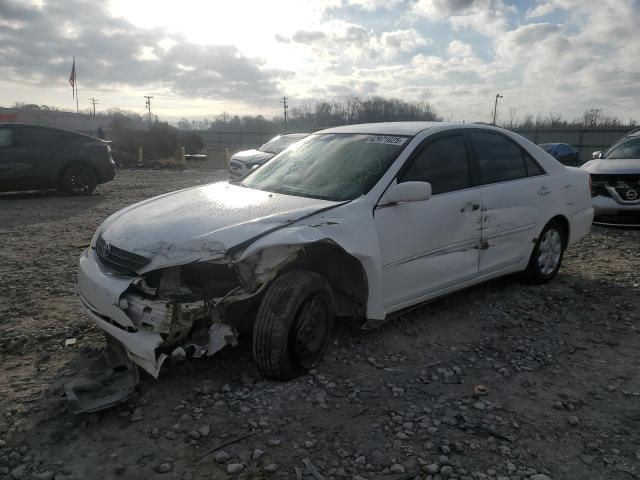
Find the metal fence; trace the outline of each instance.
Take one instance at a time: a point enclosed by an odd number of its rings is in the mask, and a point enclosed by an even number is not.
[[[617,140],[630,132],[632,128],[546,128],[544,129],[513,129],[513,131],[527,138],[536,144],[547,143],[566,143],[571,145],[578,149],[580,162],[585,162],[591,159],[594,151],[604,151]]]
[[[278,134],[272,132],[230,131],[198,131],[197,133],[200,135],[206,148],[214,150],[227,148],[233,151],[256,148],[262,145]]]
[[[98,128],[101,128],[106,134],[110,129],[110,123],[114,117],[101,115],[91,115],[87,114],[58,111],[51,111],[25,110],[9,108],[0,108],[0,123],[20,123],[43,126],[55,127],[92,135],[96,135]],[[133,121],[139,129],[148,126],[143,122]]]
[[[630,132],[631,128],[545,128],[543,129],[512,129],[517,133],[537,144],[544,143],[566,143],[572,145],[579,150],[579,159],[583,162],[590,160],[593,152],[599,150],[605,150],[618,139]],[[212,131],[198,131],[206,148],[211,149],[223,149],[227,148],[233,151],[258,147],[277,134],[270,132],[213,131]]]

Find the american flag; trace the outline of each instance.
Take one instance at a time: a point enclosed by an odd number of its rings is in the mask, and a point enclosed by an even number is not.
[[[75,63],[75,59],[74,57],[73,61],[69,82],[72,87],[72,98],[75,98],[75,92],[76,76]]]

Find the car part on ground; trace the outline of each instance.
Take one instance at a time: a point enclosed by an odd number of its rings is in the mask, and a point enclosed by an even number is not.
[[[594,152],[595,158],[582,166],[591,176],[593,203],[595,210],[595,222],[603,225],[636,226],[640,225],[640,131],[635,131],[619,140],[605,152]]]
[[[87,365],[85,371],[80,375],[70,380],[65,383],[65,395],[70,405],[72,413],[89,413],[111,407],[127,400],[134,392],[139,379],[138,368],[128,357],[122,345],[107,335],[107,345],[103,350],[88,352],[86,356]]]
[[[273,157],[283,151],[290,146],[309,135],[308,133],[295,133],[291,134],[286,134],[278,135],[257,149],[246,150],[238,152],[231,156],[229,164],[229,171],[230,177],[234,180],[239,180],[245,177],[257,168],[265,163]]]
[[[562,166],[530,142],[513,133],[489,126],[419,122],[345,126],[310,135],[296,148],[287,150],[238,184],[218,183],[174,192],[135,204],[109,217],[97,230],[89,248],[82,253],[78,275],[78,295],[84,311],[100,328],[124,346],[130,359],[157,379],[164,362],[173,355],[211,355],[252,335],[256,363],[266,377],[285,379],[305,372],[319,361],[329,340],[333,316],[354,317],[369,325],[381,325],[396,312],[495,277],[526,270],[534,261],[535,270],[528,271],[540,283],[551,280],[560,267],[563,249],[588,234],[593,215],[586,171]],[[445,159],[451,168],[443,172],[441,165]]]
[[[92,193],[97,184],[108,182],[114,178],[116,171],[115,163],[112,157],[109,142],[83,134],[55,128],[20,124],[0,124],[0,191],[9,191],[57,189],[76,195],[86,195]]]

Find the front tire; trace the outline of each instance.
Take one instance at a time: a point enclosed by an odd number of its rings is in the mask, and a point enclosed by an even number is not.
[[[287,380],[297,377],[315,366],[322,358],[329,344],[333,322],[333,296],[327,280],[319,274],[307,271],[293,271],[282,274],[270,285],[259,307],[253,331],[253,355],[259,370],[264,377],[277,380]]]
[[[66,168],[62,175],[60,186],[63,191],[76,195],[89,195],[95,190],[97,183],[97,176],[95,171],[91,166],[80,163],[74,163]]]
[[[524,273],[525,278],[529,283],[536,284],[545,284],[552,280],[556,275],[561,265],[567,242],[565,231],[562,225],[556,220],[551,220],[542,231],[538,239],[531,255],[529,263]]]

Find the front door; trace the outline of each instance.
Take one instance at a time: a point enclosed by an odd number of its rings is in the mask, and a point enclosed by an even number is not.
[[[473,187],[472,174],[464,134],[456,133],[428,139],[407,162],[395,181],[426,181],[432,185],[432,197],[425,201],[386,205],[383,199],[374,212],[374,219],[378,235],[382,258],[384,303],[388,313],[436,295],[440,291],[474,278],[478,272],[479,246],[481,238],[480,217],[481,196],[479,188]]]

